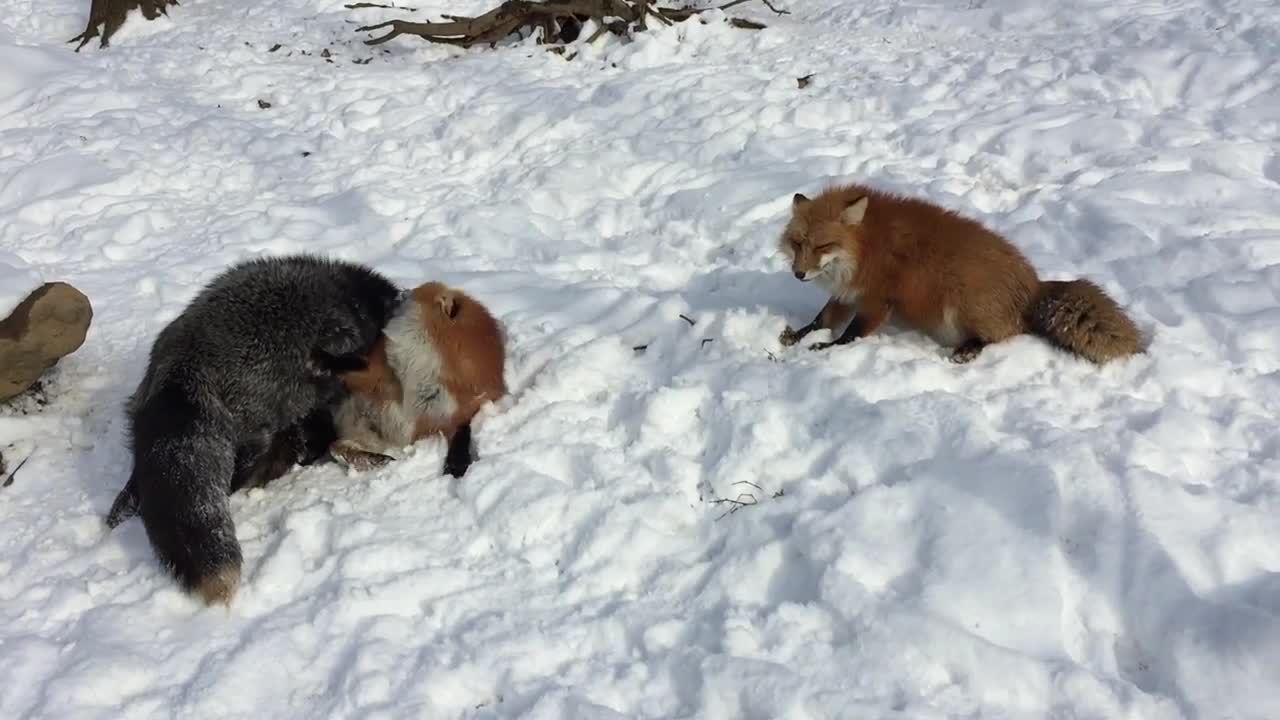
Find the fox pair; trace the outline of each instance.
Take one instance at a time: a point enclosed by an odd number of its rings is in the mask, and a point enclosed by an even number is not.
[[[242,558],[230,512],[229,493],[269,482],[297,464],[309,464],[327,455],[356,468],[382,463],[391,450],[438,433],[448,440],[445,471],[459,477],[471,461],[471,420],[485,403],[503,398],[504,336],[486,307],[458,290],[432,282],[404,293],[371,268],[307,255],[249,261],[220,274],[156,339],[146,372],[128,407],[134,469],[107,516],[111,528],[138,513],[157,556],[184,587],[210,603],[229,604],[239,585]],[[816,350],[871,335],[893,312],[953,350],[953,360],[969,361],[988,345],[1028,331],[1097,363],[1140,351],[1137,327],[1103,291],[1087,281],[1045,282],[1011,243],[973,221],[927,203],[854,185],[827,190],[813,199],[797,194],[781,244],[798,279],[821,284],[832,297],[811,324],[784,332],[780,342],[791,346],[816,329],[843,330],[833,341],[812,345]]]
[[[228,498],[237,489],[260,486],[288,472],[296,464],[308,465],[328,455],[347,465],[366,467],[390,460],[386,454],[430,435],[443,435],[448,443],[445,472],[461,477],[471,462],[471,421],[484,404],[503,398],[504,333],[486,307],[459,290],[432,282],[405,292],[371,269],[350,263],[303,255],[248,261],[219,274],[156,339],[144,377],[127,406],[133,463],[132,473],[108,514],[107,525],[113,528],[137,513],[158,558],[184,588],[211,604],[229,604],[239,587],[242,559]]]
[[[794,345],[814,330],[825,329],[836,335],[833,340],[812,345],[814,350],[845,344],[874,333],[891,314],[952,350],[951,359],[961,363],[973,360],[987,346],[1026,332],[1037,335],[1059,347],[1098,364],[1141,352],[1141,336],[1135,324],[1102,289],[1087,280],[1041,281],[1029,261],[1008,241],[977,222],[927,202],[881,192],[861,184],[829,188],[811,199],[801,193],[793,196],[792,215],[781,238],[781,249],[789,258],[797,280],[817,282],[831,297],[812,322],[798,329],[786,328],[779,339],[783,345]]]

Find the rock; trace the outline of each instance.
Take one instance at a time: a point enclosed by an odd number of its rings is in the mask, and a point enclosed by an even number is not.
[[[87,297],[68,283],[54,282],[45,284],[33,292],[4,320],[0,320],[0,402],[22,394],[50,367],[63,357],[77,350],[84,342],[93,314],[91,305]]]

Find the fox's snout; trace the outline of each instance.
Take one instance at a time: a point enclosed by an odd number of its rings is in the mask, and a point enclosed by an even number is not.
[[[803,271],[798,270],[794,270],[794,276],[799,280],[803,281],[807,280],[807,273]]]

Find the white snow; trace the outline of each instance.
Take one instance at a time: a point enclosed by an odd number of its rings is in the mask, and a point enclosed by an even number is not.
[[[7,318],[20,303],[42,284],[40,272],[30,266],[12,251],[0,247],[0,320]]]
[[[45,408],[30,402],[0,412],[0,444],[34,438],[38,448],[0,497],[0,718],[1029,718],[1260,719],[1280,715],[1280,5],[1242,0],[775,0],[787,17],[750,3],[726,12],[767,22],[764,32],[734,30],[714,17],[586,48],[570,63],[529,43],[465,52],[404,38],[369,49],[350,23],[484,11],[491,0],[413,2],[418,12],[345,9],[343,0],[187,1],[153,24],[132,17],[106,52],[64,44],[84,26],[88,0],[0,0],[0,283],[10,289],[11,268],[80,286],[96,307],[90,341],[54,371]],[[440,278],[486,301],[511,332],[510,397],[477,430],[480,459],[460,482],[442,478],[439,443],[381,470],[351,477],[333,465],[307,468],[233,501],[247,579],[231,610],[199,608],[159,570],[138,521],[106,533],[102,517],[130,469],[121,406],[140,378],[152,339],[210,276],[237,259],[306,249],[368,262],[405,285]],[[853,178],[930,198],[978,217],[1015,239],[1048,278],[1086,276],[1106,286],[1153,338],[1149,354],[1098,370],[1025,337],[989,349],[970,366],[954,367],[926,337],[897,327],[827,354],[778,347],[781,327],[811,319],[823,297],[792,279],[774,245],[794,193]]]

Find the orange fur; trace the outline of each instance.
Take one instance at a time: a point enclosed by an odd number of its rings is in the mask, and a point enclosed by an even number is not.
[[[486,402],[497,401],[507,393],[503,377],[505,352],[501,330],[497,322],[483,305],[467,294],[439,283],[427,283],[415,289],[412,295],[422,310],[425,328],[442,360],[444,385],[457,403],[457,410],[449,417],[419,417],[414,440],[439,432],[450,439],[459,426],[471,420]]]
[[[398,401],[402,391],[398,378],[388,363],[386,351],[386,336],[379,336],[367,359],[368,364],[365,369],[343,373],[341,378],[352,393],[386,402]]]
[[[891,314],[943,344],[957,347],[952,359],[963,362],[973,358],[983,346],[1029,331],[1098,363],[1139,351],[1138,329],[1100,289],[1086,282],[1042,284],[1030,262],[1010,242],[978,222],[928,202],[885,193],[861,184],[829,188],[813,199],[797,194],[793,199],[793,213],[780,241],[798,279],[818,280],[833,296],[812,323],[797,331],[788,327],[780,340],[789,346],[819,327],[834,332],[852,318],[848,329],[833,342],[814,345],[815,349],[848,342],[873,333]]]
[[[440,433],[450,442],[461,426],[468,424],[487,402],[500,400],[507,392],[503,376],[505,361],[504,337],[499,324],[483,304],[461,291],[433,281],[411,291],[405,305],[396,311],[395,318],[417,325],[397,325],[394,319],[374,346],[365,369],[342,374],[352,397],[338,410],[339,439],[334,448],[351,459],[362,453],[378,453]],[[408,395],[425,391],[437,392],[424,401]],[[413,378],[412,373],[428,374]]]

